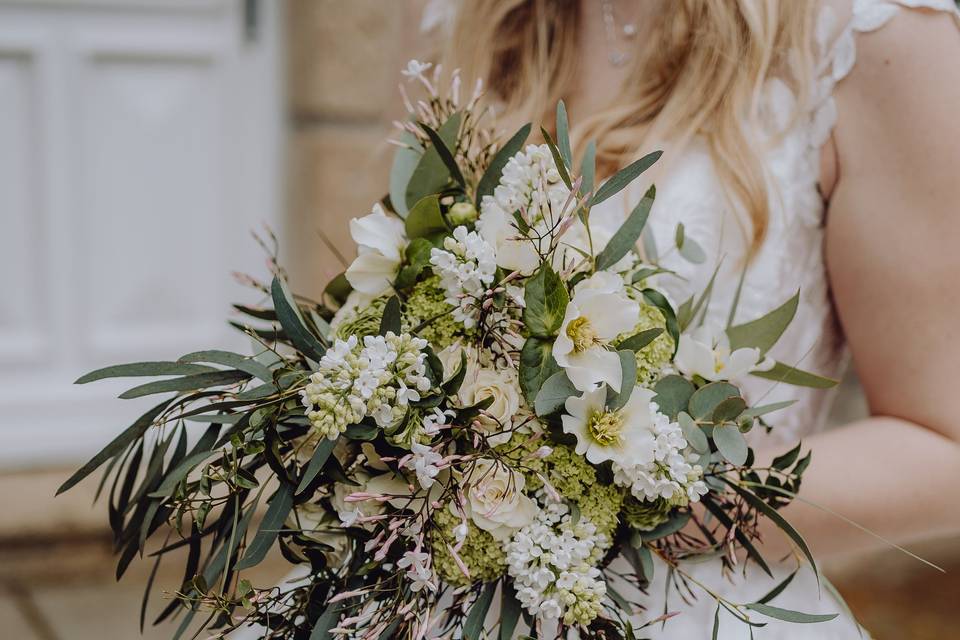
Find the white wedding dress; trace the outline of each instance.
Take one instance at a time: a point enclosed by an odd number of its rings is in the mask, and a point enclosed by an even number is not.
[[[764,126],[747,132],[759,149],[767,148],[762,157],[770,195],[770,219],[766,240],[747,270],[736,317],[738,322],[754,319],[790,298],[799,287],[802,299],[795,320],[770,354],[778,360],[826,376],[838,376],[844,368],[845,346],[831,302],[823,252],[824,202],[818,190],[820,149],[837,121],[832,89],[853,69],[857,34],[879,29],[905,9],[930,9],[958,13],[954,0],[855,0],[845,16],[825,4],[816,28],[818,58],[810,103],[801,107],[803,118],[778,139],[796,108],[796,98],[785,82],[772,77],[765,85],[762,106]],[[666,175],[657,179],[657,197],[647,227],[662,255],[659,264],[678,273],[683,278],[664,278],[658,282],[676,302],[704,289],[721,257],[722,262],[705,321],[721,330],[725,326],[748,249],[743,216],[730,208],[709,153],[696,139],[676,157],[663,157],[668,164]],[[828,623],[796,624],[754,617],[770,624],[754,633],[765,640],[855,640],[861,637],[854,622],[824,587],[819,590],[812,571],[805,567],[771,605],[811,613],[842,613]],[[785,449],[822,427],[832,396],[826,392],[771,383],[757,378],[744,389],[753,404],[795,399],[797,403],[770,416],[775,428],[767,438]],[[684,602],[675,591],[665,589],[666,567],[658,565],[646,597],[647,611],[640,619],[655,618],[666,610],[681,614],[641,635],[659,639],[682,640],[710,637],[716,603],[702,593],[694,603]],[[774,567],[774,580],[752,565],[747,575],[721,576],[719,560],[685,566],[686,571],[728,600],[739,603],[754,602],[775,587],[795,566]],[[591,214],[615,225],[628,214],[647,187],[639,184],[600,205]],[[686,233],[706,252],[706,261],[694,265],[672,250],[676,225],[682,222]],[[719,639],[728,640],[749,638],[748,628],[721,610]],[[448,20],[456,4],[450,0],[433,0],[423,22],[428,28]],[[242,640],[260,638],[258,630],[245,629],[229,636]]]

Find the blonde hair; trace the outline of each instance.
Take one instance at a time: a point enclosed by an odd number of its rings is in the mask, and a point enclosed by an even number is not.
[[[678,148],[695,136],[704,137],[730,200],[740,203],[752,227],[751,249],[759,247],[767,228],[769,203],[764,172],[753,140],[746,139],[744,120],[759,119],[759,96],[765,79],[775,70],[798,96],[797,105],[804,105],[809,89],[802,79],[811,77],[813,0],[666,0],[645,43],[639,38],[627,81],[610,105],[585,119],[578,119],[571,134],[578,151],[589,139],[597,142],[598,171],[607,175],[643,151],[644,141],[670,139]],[[577,43],[581,4],[579,0],[467,0],[461,3],[444,57],[447,68],[459,67],[466,78],[481,78],[513,118],[551,123],[555,102],[571,93],[578,72]]]

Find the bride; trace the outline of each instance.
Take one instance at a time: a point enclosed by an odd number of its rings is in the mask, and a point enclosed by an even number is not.
[[[955,362],[960,361],[960,295],[951,287],[960,271],[960,182],[957,178],[960,133],[955,116],[960,103],[960,16],[952,0],[512,0],[432,0],[424,23],[446,38],[445,66],[483,80],[498,105],[504,130],[525,121],[545,121],[561,97],[579,126],[572,133],[581,153],[586,140],[597,140],[597,159],[608,175],[646,149],[664,148],[664,160],[652,172],[658,191],[644,247],[676,274],[657,282],[678,300],[703,289],[718,263],[721,267],[705,322],[722,330],[743,273],[737,321],[755,318],[800,288],[802,302],[795,321],[772,353],[776,358],[828,376],[841,374],[849,352],[869,399],[871,418],[819,434],[830,400],[824,392],[759,382],[745,389],[753,401],[797,400],[778,416],[769,441],[753,443],[774,452],[801,439],[815,452],[800,495],[807,501],[839,513],[900,544],[960,532],[960,512],[943,499],[960,481],[960,432],[951,395]],[[661,565],[646,597],[649,619],[668,611],[681,614],[650,632],[657,638],[703,638],[713,627],[714,597],[684,600],[663,584],[668,572]],[[875,541],[822,510],[798,501],[786,512],[820,558],[870,547]],[[755,572],[722,576],[719,561],[692,566],[689,572],[718,596],[741,602],[752,602],[781,581]],[[806,571],[799,574],[773,604],[814,613],[842,611],[842,605]],[[843,616],[814,626],[771,622],[757,637],[843,639],[861,638],[852,618]],[[592,215],[616,222],[624,218],[647,187],[640,184],[595,208]],[[706,255],[693,262],[670,249],[678,223]],[[719,638],[744,638],[745,628],[721,616]],[[764,537],[772,557],[789,553],[773,530]]]

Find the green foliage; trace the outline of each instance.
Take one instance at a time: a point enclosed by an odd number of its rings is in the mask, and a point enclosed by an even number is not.
[[[531,335],[542,338],[547,338],[556,334],[562,324],[566,308],[569,302],[569,297],[564,283],[548,264],[544,263],[533,276],[527,280],[524,291],[524,302],[523,319],[526,329]]]
[[[617,231],[597,257],[596,266],[597,270],[605,270],[616,264],[633,248],[640,237],[649,215],[656,196],[656,188],[651,186],[623,224]]]
[[[662,151],[655,151],[632,163],[612,176],[612,177],[602,184],[591,199],[589,205],[593,207],[618,193],[653,165],[662,156]]]
[[[415,203],[410,210],[405,221],[405,228],[408,238],[413,239],[423,238],[431,241],[439,235],[444,234],[449,231],[440,209],[438,195],[428,195]]]
[[[533,405],[540,389],[546,380],[561,369],[552,356],[552,341],[539,338],[531,337],[526,340],[521,351],[519,370],[520,385],[528,404]]]
[[[776,309],[756,320],[739,325],[728,327],[727,332],[731,350],[749,347],[759,348],[763,355],[778,341],[795,316],[799,303],[799,292],[786,302]]]
[[[476,196],[476,206],[480,208],[484,196],[492,195],[501,178],[503,169],[510,158],[520,151],[528,138],[532,125],[528,123],[522,127],[504,144],[493,158],[478,184]]]
[[[406,187],[405,202],[408,208],[412,209],[417,202],[427,196],[439,193],[450,183],[450,173],[436,146],[432,146],[424,151],[411,175]],[[437,133],[448,149],[456,147],[463,115],[459,112],[452,115],[439,129]]]

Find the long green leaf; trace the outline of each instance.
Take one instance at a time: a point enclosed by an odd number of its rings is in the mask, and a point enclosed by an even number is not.
[[[587,144],[581,164],[581,193],[588,194],[593,190],[595,179],[596,167],[595,163],[596,151],[596,142],[592,140]]]
[[[552,341],[531,337],[526,340],[521,351],[519,371],[520,385],[528,404],[533,405],[540,389],[546,380],[560,369],[552,355]]]
[[[648,218],[656,196],[656,186],[651,186],[623,224],[617,231],[597,257],[597,270],[605,270],[614,265],[632,249],[641,235]]]
[[[529,123],[520,128],[496,154],[478,184],[476,198],[476,206],[480,208],[484,196],[492,195],[501,178],[503,169],[509,160],[522,149],[530,133],[532,127]]]
[[[795,623],[814,623],[830,621],[840,615],[836,613],[830,614],[810,614],[772,606],[758,602],[744,605],[749,609],[766,616],[785,621]]]
[[[416,137],[410,131],[402,131],[399,136],[398,141],[406,146],[398,147],[395,153],[389,177],[389,196],[392,209],[401,217],[405,217],[409,209],[406,202],[406,190],[423,153],[423,150]]]
[[[490,582],[484,589],[472,606],[463,627],[463,636],[464,640],[480,640],[483,634],[483,628],[485,619],[492,601],[497,584],[496,582]]]
[[[751,506],[755,508],[772,521],[793,541],[805,556],[814,572],[819,586],[819,571],[811,551],[803,538],[789,522],[774,509],[752,492],[731,481],[719,475],[719,479],[726,483],[743,498]]]
[[[646,301],[656,306],[664,317],[667,331],[673,340],[674,345],[672,358],[676,353],[679,343],[680,329],[676,314],[670,303],[663,294],[654,289],[648,288],[641,291]]]
[[[74,384],[83,384],[104,379],[126,377],[145,377],[178,375],[189,375],[208,372],[217,370],[213,367],[191,364],[184,364],[180,362],[157,361],[155,362],[143,362],[115,365],[99,369],[86,374],[77,379]]]
[[[129,399],[161,393],[191,391],[233,384],[251,378],[250,374],[243,371],[231,370],[215,371],[156,381],[131,388],[120,395],[120,399]]]
[[[757,601],[759,604],[766,604],[782,593],[789,585],[793,580],[797,573],[796,569],[783,580],[779,583],[770,591]]]
[[[569,134],[569,124],[567,112],[563,99],[557,103],[556,114],[557,145],[566,166],[573,167],[572,153]]]
[[[516,592],[511,583],[507,580],[501,580],[501,600],[500,623],[499,640],[513,640],[513,635],[519,620],[521,612],[521,606],[517,598]]]
[[[622,190],[630,183],[654,164],[662,156],[662,151],[654,151],[629,165],[615,174],[603,184],[599,188],[591,200],[589,205],[592,207],[606,200]]]
[[[333,603],[328,606],[319,617],[313,627],[309,640],[329,640],[333,637],[330,631],[336,624],[343,609],[341,603]]]
[[[562,180],[567,187],[572,189],[572,182],[565,162],[554,140],[547,130],[541,127],[541,133],[552,154],[558,172]]]
[[[237,570],[247,569],[260,563],[274,543],[293,505],[293,486],[282,482],[272,499],[258,531],[253,540],[247,548],[242,560],[235,565]]]
[[[440,193],[449,182],[449,172],[435,146],[426,149],[422,155],[407,184],[405,198],[407,206],[412,209],[413,205],[426,196]],[[460,126],[463,115],[459,112],[454,114],[436,131],[449,148],[456,148]]]
[[[638,352],[651,343],[664,332],[664,328],[656,327],[655,328],[644,330],[637,333],[622,340],[617,346],[618,350],[628,350]]]
[[[119,435],[76,472],[57,489],[56,496],[70,489],[98,468],[107,460],[119,454],[148,430],[158,416],[174,401],[169,399],[155,406],[145,413],[123,432]]]
[[[462,187],[466,187],[466,182],[452,152],[446,143],[434,129],[422,122],[418,124],[423,131],[427,134],[434,146],[433,147],[439,155],[451,176]]]
[[[777,361],[771,369],[764,371],[753,371],[750,375],[786,384],[822,389],[826,389],[831,388],[839,384],[838,380],[821,376],[795,368]]]
[[[732,424],[722,424],[717,426],[713,430],[713,438],[719,452],[732,464],[738,466],[743,465],[746,461],[748,453],[748,446],[744,437],[737,426]]]
[[[396,335],[401,334],[401,315],[400,302],[398,297],[394,295],[387,300],[381,320],[378,335],[385,336],[388,332],[392,332]]]
[[[299,496],[313,481],[322,469],[335,445],[336,441],[324,438],[317,446],[311,459],[304,471],[295,493]]]
[[[185,363],[206,362],[230,367],[237,370],[244,371],[266,382],[273,382],[273,376],[271,370],[262,364],[251,358],[227,351],[219,350],[208,350],[195,352],[183,356],[178,360]]]
[[[777,342],[794,318],[799,304],[799,291],[784,304],[758,319],[742,324],[729,327],[727,331],[731,350],[750,347],[757,348],[764,354]]]
[[[273,279],[271,287],[271,293],[277,315],[281,325],[295,347],[308,358],[317,361],[321,359],[325,352],[325,347],[307,328],[297,306],[284,281],[278,276]]]

